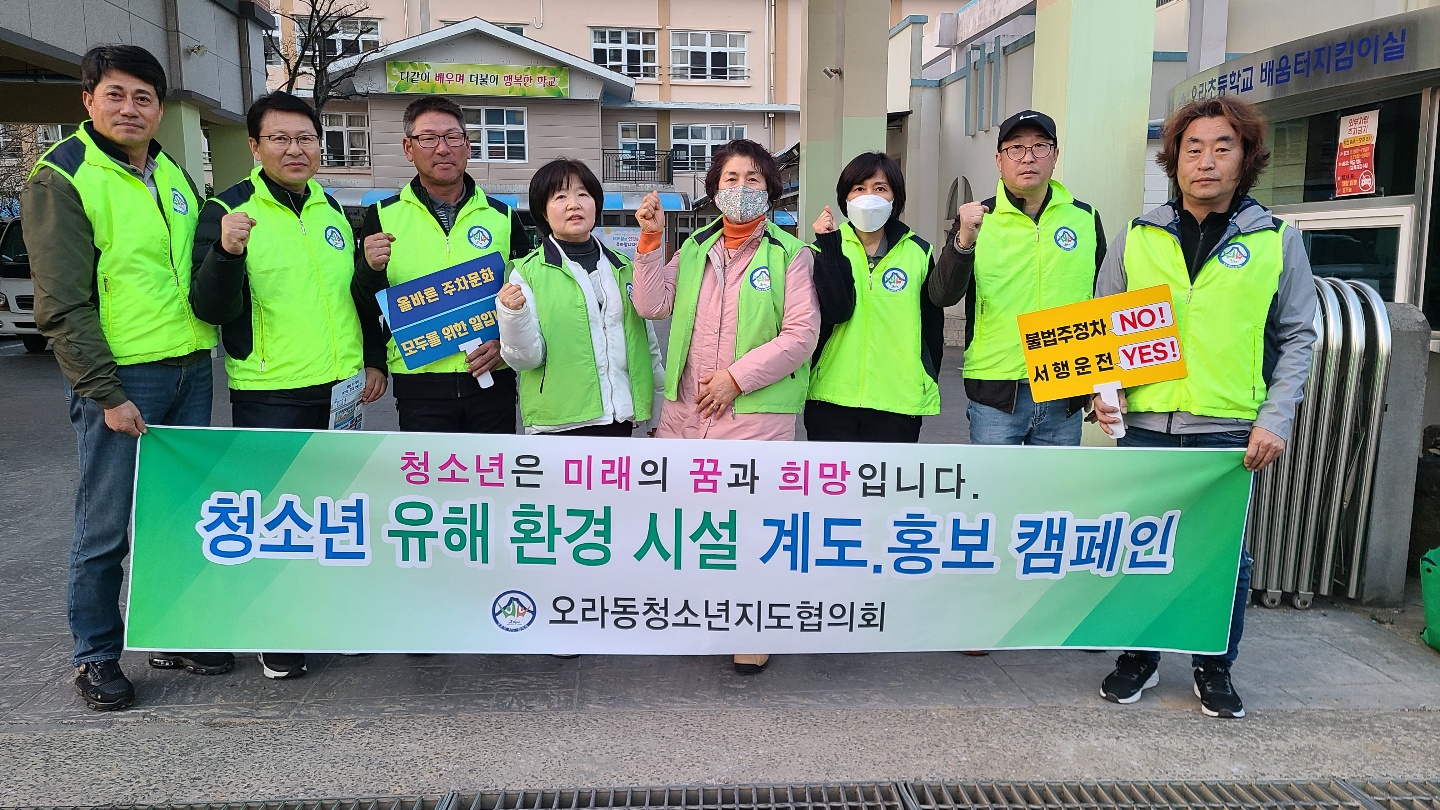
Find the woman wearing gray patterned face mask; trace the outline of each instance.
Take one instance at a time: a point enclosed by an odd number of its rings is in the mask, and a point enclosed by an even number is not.
[[[944,307],[958,302],[965,290],[965,277],[937,272],[931,247],[899,219],[906,201],[905,181],[898,164],[884,153],[874,152],[857,155],[842,172],[836,186],[838,210],[851,221],[838,225],[829,205],[814,224],[816,258],[815,279],[822,323],[805,412],[805,426],[809,440],[844,441],[918,442],[923,416],[940,413],[938,377],[944,342]]]
[[[651,192],[635,215],[643,231],[636,255],[633,302],[638,314],[651,320],[672,317],[665,376],[666,391],[656,434],[657,438],[793,440],[806,395],[810,356],[816,344],[820,319],[812,279],[812,253],[801,241],[779,229],[764,216],[782,191],[777,162],[765,148],[750,140],[734,140],[715,150],[706,179],[706,191],[724,214],[687,238],[667,264],[660,249],[664,221],[658,194]],[[744,673],[760,672],[768,662],[767,655],[736,655],[735,668]]]

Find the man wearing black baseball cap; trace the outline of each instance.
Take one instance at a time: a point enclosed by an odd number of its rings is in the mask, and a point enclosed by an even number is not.
[[[941,271],[968,275],[964,372],[972,444],[1079,445],[1081,436],[1081,411],[1085,398],[1037,403],[1032,398],[1017,322],[1021,314],[1090,299],[1098,268],[1105,255],[1105,240],[1098,212],[1051,179],[1058,155],[1058,138],[1054,119],[1036,110],[1024,110],[1006,119],[999,127],[996,163],[1001,175],[995,198],[963,204],[943,246],[939,264]]]

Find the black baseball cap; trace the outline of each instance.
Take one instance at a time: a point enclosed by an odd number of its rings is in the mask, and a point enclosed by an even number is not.
[[[997,142],[997,151],[1000,144],[1009,139],[1015,130],[1023,126],[1031,126],[1039,129],[1053,140],[1058,141],[1056,125],[1052,118],[1045,114],[1034,110],[1024,110],[1011,116],[1000,124]]]

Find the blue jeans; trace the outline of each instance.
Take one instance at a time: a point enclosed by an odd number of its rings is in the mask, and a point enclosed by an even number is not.
[[[1127,426],[1126,436],[1116,442],[1122,447],[1155,448],[1244,448],[1248,445],[1249,430],[1193,434],[1168,434]],[[1244,627],[1245,611],[1249,601],[1253,558],[1242,548],[1233,605],[1228,647],[1224,656],[1192,655],[1192,666],[1198,668],[1207,664],[1228,667],[1236,660]],[[1157,662],[1161,657],[1158,652],[1138,651],[1134,653]]]
[[[106,427],[103,408],[94,400],[76,395],[67,383],[66,394],[71,421],[76,432],[80,475],[76,493],[73,540],[68,583],[68,618],[74,642],[73,665],[118,659],[123,649],[124,624],[119,605],[123,561],[129,550],[128,530],[132,511],[137,439]],[[211,359],[207,355],[185,367],[155,362],[120,366],[116,370],[126,395],[135,404],[147,425],[207,426],[210,422],[212,391]]]
[[[997,408],[973,402],[968,403],[967,411],[971,444],[988,445],[1078,446],[1081,441],[1083,412],[1067,414],[1068,400],[1062,399],[1038,404],[1034,402],[1029,385],[1019,384],[1014,412],[1008,414]]]

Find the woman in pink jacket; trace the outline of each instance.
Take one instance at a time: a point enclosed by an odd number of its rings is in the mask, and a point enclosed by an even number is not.
[[[702,439],[794,440],[797,415],[803,410],[808,384],[809,361],[818,341],[820,317],[812,276],[813,255],[803,242],[776,227],[766,215],[783,190],[774,156],[756,142],[741,139],[716,148],[704,184],[723,216],[690,235],[667,264],[660,250],[664,218],[657,192],[647,195],[635,216],[642,229],[635,262],[633,304],[639,315],[650,320],[672,318],[666,364],[666,388],[656,437]],[[760,673],[768,662],[768,655],[735,655],[735,668],[742,673]]]

